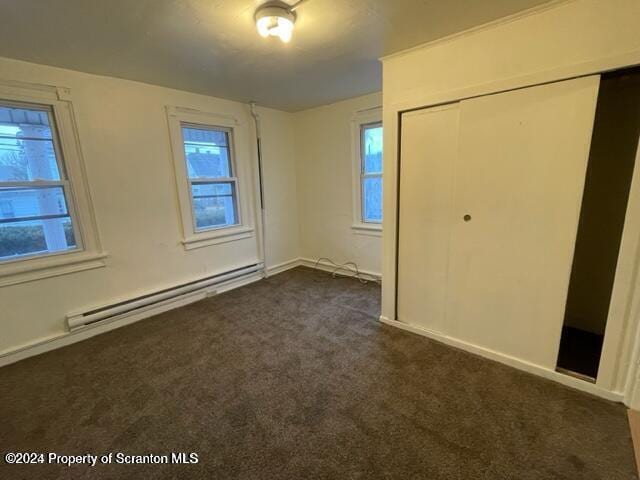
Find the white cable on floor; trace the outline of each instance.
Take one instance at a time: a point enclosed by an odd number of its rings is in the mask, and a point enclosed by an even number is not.
[[[372,281],[378,284],[382,284],[379,279],[370,280],[363,278],[358,266],[355,262],[350,261],[343,264],[339,264],[328,258],[324,257],[319,257],[315,263],[314,270],[321,270],[317,267],[323,260],[332,264],[335,268],[331,272],[332,278],[355,278],[362,284],[367,284]],[[339,274],[340,271],[346,271],[352,274],[351,275]]]

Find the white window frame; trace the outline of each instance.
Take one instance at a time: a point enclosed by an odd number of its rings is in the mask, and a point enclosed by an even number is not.
[[[70,89],[62,87],[52,87],[0,80],[0,104],[48,110],[56,158],[61,176],[61,181],[13,182],[11,186],[39,187],[58,186],[63,188],[68,212],[72,220],[77,247],[66,251],[27,255],[0,261],[0,287],[39,279],[82,271],[105,266],[106,253],[102,250],[87,180],[73,108]],[[2,186],[9,186],[5,181]]]
[[[362,205],[363,199],[363,179],[366,177],[379,176],[379,174],[364,174],[364,168],[362,154],[362,146],[364,128],[373,125],[382,125],[382,110],[379,106],[364,111],[356,112],[353,116],[351,123],[352,137],[352,181],[353,203],[353,221],[352,228],[354,233],[375,236],[382,236],[383,223],[364,222]]]
[[[254,237],[254,228],[251,222],[251,213],[249,209],[251,195],[248,189],[251,185],[248,163],[249,153],[244,146],[249,145],[247,127],[234,117],[179,107],[167,106],[167,113],[179,208],[179,213],[182,229],[182,243],[187,250]],[[184,151],[183,127],[188,127],[226,131],[229,145],[229,159],[232,176],[227,178],[215,178],[189,179]],[[236,224],[197,229],[191,187],[195,183],[233,183],[235,187]]]

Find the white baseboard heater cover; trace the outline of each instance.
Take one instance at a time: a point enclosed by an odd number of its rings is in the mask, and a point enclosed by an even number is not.
[[[66,318],[69,330],[74,330],[108,320],[124,314],[130,314],[140,310],[147,309],[155,305],[179,298],[220,284],[256,273],[262,270],[262,263],[243,267],[162,290],[105,306],[95,308],[81,313],[69,314]]]

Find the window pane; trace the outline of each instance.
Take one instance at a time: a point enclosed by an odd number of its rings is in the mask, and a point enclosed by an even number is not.
[[[7,106],[0,106],[0,126],[12,129],[26,127],[27,129],[23,131],[22,136],[51,139],[52,137],[49,120],[48,109],[41,109]]]
[[[197,230],[223,226],[234,225],[237,223],[235,195],[234,183],[224,182],[226,183],[197,184],[192,186],[192,192],[195,221]]]
[[[45,188],[0,188],[0,260],[5,260],[15,256],[29,254],[58,252],[76,248],[77,246],[64,195],[64,190],[60,187],[49,187]]]
[[[187,163],[188,176],[191,178],[210,178],[231,177],[232,175],[229,158],[228,137],[228,133],[223,131],[182,127],[185,156]]]
[[[63,217],[49,220],[25,221],[10,223],[0,223],[0,260],[8,260],[23,255],[44,254],[69,250],[77,247],[70,218]]]
[[[382,177],[367,177],[363,179],[363,222],[380,223],[382,220]]]
[[[67,205],[64,188],[59,186],[46,186],[18,187],[0,186],[0,260],[9,260],[24,255],[45,254],[65,251],[77,248],[77,243]],[[0,105],[0,184],[6,182],[59,181],[63,179],[58,166],[52,131],[50,111],[46,109],[24,106]]]
[[[5,220],[17,218],[24,218],[55,215],[67,215],[68,212],[64,195],[64,191],[62,187],[46,187],[42,188],[0,188],[0,220]]]
[[[60,180],[60,174],[57,163],[47,111],[41,110],[0,106],[0,181]]]
[[[185,142],[209,145],[228,146],[227,131],[221,130],[202,128],[184,127],[182,128],[183,136]]]
[[[363,165],[364,173],[382,173],[382,126],[377,126],[373,127],[365,127],[363,130],[363,138],[362,142],[363,154]]]

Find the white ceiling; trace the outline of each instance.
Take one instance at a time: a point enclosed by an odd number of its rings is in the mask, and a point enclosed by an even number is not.
[[[545,3],[550,0],[307,0],[297,9],[298,18],[292,41],[284,45],[276,38],[263,39],[256,33],[253,15],[261,0],[0,0],[0,56],[123,78],[241,101],[254,100],[263,105],[290,111],[294,111],[376,91],[381,90],[381,67],[379,57],[479,25]]]

